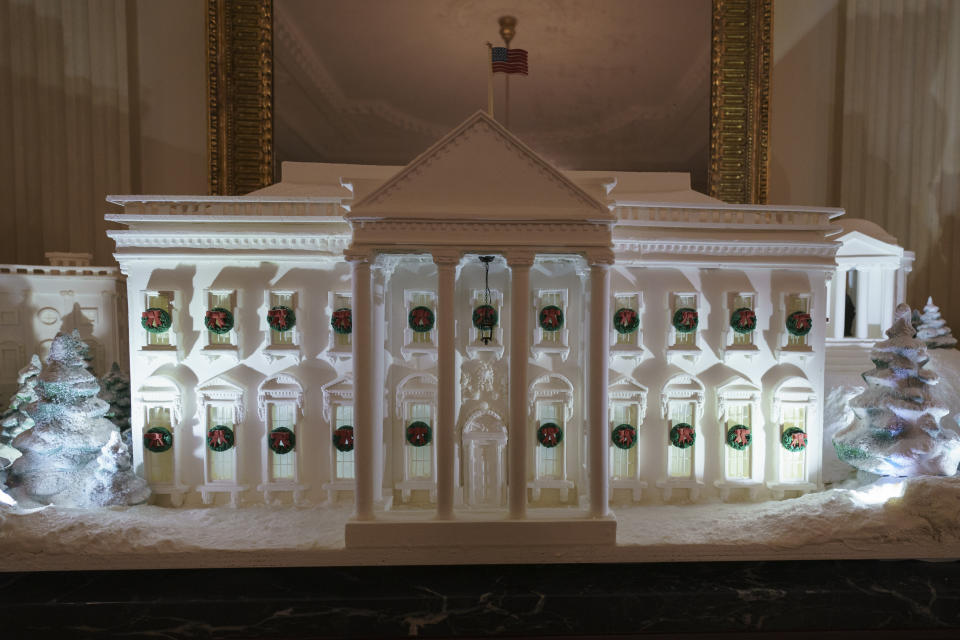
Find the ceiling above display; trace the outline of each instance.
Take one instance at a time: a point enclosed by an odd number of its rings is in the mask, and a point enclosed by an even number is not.
[[[709,149],[711,0],[681,2],[648,0],[530,0],[507,2],[476,0],[364,0],[275,0],[274,46],[276,159],[280,160],[404,165],[472,114],[487,107],[488,43],[502,46],[497,18],[514,14],[519,22],[511,46],[529,51],[529,76],[511,75],[509,127],[514,134],[560,168],[631,171],[690,171],[694,187],[705,191]],[[495,76],[495,117],[503,123],[506,76]]]

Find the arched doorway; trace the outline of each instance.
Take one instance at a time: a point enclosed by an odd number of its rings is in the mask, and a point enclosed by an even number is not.
[[[475,413],[468,419],[463,430],[462,439],[464,466],[464,478],[465,500],[469,507],[493,509],[500,508],[505,504],[506,491],[505,450],[507,440],[507,431],[500,416],[490,410],[483,410]]]

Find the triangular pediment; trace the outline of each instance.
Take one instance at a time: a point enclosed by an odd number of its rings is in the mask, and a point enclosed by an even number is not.
[[[902,256],[903,248],[895,244],[891,244],[857,231],[851,231],[836,238],[841,244],[837,252],[837,256]]]
[[[477,112],[415,159],[397,174],[351,207],[348,218],[442,219],[447,220],[510,220],[613,221],[614,217],[607,206],[590,195],[524,144],[502,126],[483,112]]]

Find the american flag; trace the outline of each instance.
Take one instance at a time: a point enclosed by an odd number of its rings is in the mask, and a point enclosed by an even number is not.
[[[528,75],[527,51],[523,49],[509,49],[505,47],[492,47],[492,69],[493,73],[500,72],[511,74],[518,74]]]

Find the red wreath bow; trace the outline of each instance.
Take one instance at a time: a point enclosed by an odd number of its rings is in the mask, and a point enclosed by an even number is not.
[[[634,440],[634,435],[633,430],[629,429],[621,429],[617,434],[618,444],[631,446]]]
[[[268,317],[272,319],[278,328],[287,328],[287,309],[271,309],[268,313]]]
[[[350,329],[352,324],[351,314],[351,310],[338,310],[333,312],[333,318],[335,326],[343,330]]]
[[[738,324],[739,327],[744,328],[751,326],[755,321],[755,312],[752,310],[741,310],[739,315]]]
[[[426,444],[427,429],[423,427],[412,427],[408,432],[413,444]]]
[[[489,325],[493,323],[493,318],[495,311],[494,309],[487,307],[481,307],[476,310],[478,318],[479,324],[484,325]]]
[[[622,309],[618,311],[618,321],[621,326],[629,326],[633,323],[635,316],[635,312],[630,309]]]
[[[542,439],[544,444],[554,445],[558,444],[558,437],[559,429],[555,427],[548,427],[542,431]]]
[[[273,448],[290,448],[290,432],[279,431],[277,432],[271,432],[270,435]]]
[[[148,432],[146,435],[149,441],[149,445],[153,447],[163,447],[165,443],[164,442],[163,434],[159,432]]]
[[[142,312],[142,318],[146,320],[147,326],[154,328],[158,328],[162,326],[162,311],[158,309],[150,309]]]
[[[794,320],[795,326],[798,330],[804,330],[810,327],[811,323],[811,318],[810,314],[806,313],[801,313],[794,316]]]
[[[735,438],[735,443],[744,445],[748,444],[747,437],[749,436],[750,430],[749,428],[738,428],[734,430]]]
[[[680,324],[687,327],[693,326],[697,321],[697,311],[687,310],[681,312]]]
[[[209,440],[210,438],[210,445],[213,446],[227,445],[228,444],[225,437],[225,432],[221,429],[215,429],[210,431]]]
[[[795,432],[791,434],[791,447],[805,447],[807,442],[807,434],[803,432]]]
[[[548,308],[542,310],[543,318],[543,324],[552,327],[560,325],[560,314],[562,313],[560,309],[552,308]]]
[[[354,442],[354,436],[351,430],[339,428],[336,433],[339,446],[353,446]]]
[[[411,311],[415,326],[422,327],[429,326],[430,322],[430,313],[428,309],[420,308],[416,308]]]
[[[216,328],[223,328],[224,324],[226,320],[226,311],[217,311],[207,310],[206,313],[206,318],[212,322]]]
[[[678,444],[693,443],[693,429],[689,427],[677,427],[677,438]]]

